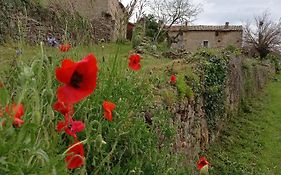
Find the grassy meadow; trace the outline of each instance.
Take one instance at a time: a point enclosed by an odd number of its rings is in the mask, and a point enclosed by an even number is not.
[[[4,116],[0,118],[3,123],[5,119],[5,124],[0,127],[0,174],[50,174],[54,175],[73,174],[186,174],[191,168],[183,163],[183,158],[180,154],[171,152],[171,146],[176,136],[176,125],[165,122],[171,119],[171,113],[164,109],[155,109],[152,124],[146,120],[147,111],[153,106],[153,91],[155,82],[160,82],[169,86],[170,73],[154,67],[166,67],[171,61],[164,59],[155,59],[148,55],[142,55],[141,66],[141,71],[133,71],[128,68],[128,56],[134,52],[129,44],[102,44],[92,46],[80,46],[71,48],[69,52],[61,53],[59,49],[46,46],[28,46],[22,45],[18,47],[7,45],[0,47],[1,56],[0,61],[1,65],[0,80],[3,85],[1,89],[1,107]],[[85,155],[83,167],[72,170],[67,170],[65,159],[69,146],[74,143],[74,139],[63,132],[57,132],[56,126],[59,121],[63,120],[63,116],[52,108],[56,100],[56,90],[60,84],[56,79],[55,68],[60,66],[61,62],[64,58],[70,58],[75,61],[79,61],[91,52],[96,56],[98,63],[98,71],[97,86],[93,93],[79,103],[75,104],[73,118],[84,122],[86,127],[82,132],[77,133],[78,140],[83,143]],[[24,124],[18,128],[13,126],[11,119],[4,111],[5,106],[12,103],[24,105],[24,114],[22,118]],[[116,103],[116,109],[112,112],[113,122],[105,121],[102,103],[106,100]],[[160,137],[165,137],[164,141],[159,142]],[[20,53],[15,52],[20,48]]]
[[[229,123],[216,143],[210,145],[210,149],[208,152],[208,157],[212,163],[211,174],[230,175],[230,174],[257,175],[279,175],[281,170],[281,158],[280,160],[281,152],[281,139],[280,135],[281,131],[280,127],[281,125],[281,112],[280,108],[281,102],[280,103],[281,91],[281,77],[279,74],[275,82],[270,83],[268,86],[260,96],[243,103],[239,115],[235,116]]]

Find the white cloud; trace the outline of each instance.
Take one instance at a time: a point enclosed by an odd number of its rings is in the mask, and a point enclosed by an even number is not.
[[[272,19],[278,21],[281,17],[281,12],[280,14],[281,5],[280,0],[224,0],[193,0],[194,3],[202,3],[203,12],[197,16],[197,20],[193,24],[223,24],[227,21],[233,24],[240,24],[251,19],[256,15],[260,15],[266,10],[271,13]],[[122,4],[127,5],[130,0],[122,0]]]

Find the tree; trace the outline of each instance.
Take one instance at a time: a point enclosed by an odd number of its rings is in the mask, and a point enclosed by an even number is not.
[[[154,41],[157,42],[159,36],[164,29],[166,29],[165,32],[170,29],[172,25],[177,24],[181,24],[194,21],[196,16],[201,12],[201,8],[197,5],[192,4],[190,0],[153,0],[150,4],[151,12],[160,23],[158,33],[154,36]]]
[[[132,18],[133,14],[136,14],[137,19],[141,18],[144,14],[144,8],[146,7],[148,0],[130,0],[128,4],[124,7],[125,11],[124,17],[120,19],[120,23],[121,25],[119,27],[119,33],[120,37],[118,38],[123,38],[122,35],[124,30],[126,30],[127,25],[130,19]],[[122,4],[120,0],[118,2]]]
[[[149,37],[152,41],[155,35],[155,33],[158,33],[159,29],[159,24],[155,18],[152,14],[147,14],[149,15],[144,15],[142,19],[144,20],[145,24],[145,33],[144,31],[145,36]],[[163,35],[161,33],[158,39],[160,41],[164,39]]]
[[[135,10],[136,20],[137,21],[138,21],[145,16],[145,9],[147,6],[149,2],[149,0],[141,0],[137,3],[136,7],[137,6]]]
[[[125,16],[127,23],[132,16],[134,11],[137,7],[137,5],[139,2],[139,0],[131,0],[126,7],[127,14],[126,17]]]
[[[271,51],[274,51],[280,49],[281,45],[281,19],[277,22],[271,21],[269,13],[265,13],[262,15],[258,16],[254,18],[254,23],[252,26],[250,22],[249,22],[245,25],[244,30],[244,39],[246,46],[247,46],[256,50],[260,56],[261,59],[265,58]]]
[[[129,19],[133,16],[134,12],[136,15],[137,20],[138,20],[142,17],[144,16],[144,8],[147,6],[148,0],[130,0],[126,7],[125,8],[127,13],[125,17],[125,21],[127,21],[128,23]],[[120,0],[119,2],[121,2]]]

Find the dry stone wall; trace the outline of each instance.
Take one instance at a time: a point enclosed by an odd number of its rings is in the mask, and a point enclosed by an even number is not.
[[[260,63],[241,57],[232,57],[229,62],[225,92],[226,95],[225,100],[225,116],[218,121],[217,122],[216,134],[212,135],[207,123],[206,114],[204,110],[204,100],[201,96],[195,102],[194,100],[186,99],[176,104],[172,108],[172,112],[174,115],[174,119],[178,126],[178,133],[174,148],[178,152],[183,152],[187,159],[187,163],[193,163],[199,152],[207,149],[209,143],[219,135],[220,131],[227,122],[227,118],[237,114],[242,100],[257,95],[262,90],[275,74],[275,68],[273,64],[269,63]]]
[[[36,1],[22,1],[18,0],[8,1],[0,0],[0,43],[11,41],[25,41],[31,44],[37,44],[42,41],[46,41],[48,37],[55,37],[58,41],[66,40],[74,44],[85,44],[98,42],[102,39],[109,42],[112,41],[116,41],[120,37],[125,39],[126,25],[123,21],[125,14],[124,10],[117,0],[114,8],[108,4],[109,1],[100,0],[98,1],[90,1],[91,3],[87,4],[88,0],[82,3],[79,1],[73,1],[63,0],[65,1],[49,0],[43,1],[41,4]]]

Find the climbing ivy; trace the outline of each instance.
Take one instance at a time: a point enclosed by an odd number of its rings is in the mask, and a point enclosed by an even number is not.
[[[195,54],[194,56],[199,58],[199,70],[201,74],[201,83],[202,89],[201,94],[204,100],[204,108],[206,115],[208,126],[211,132],[216,130],[217,128],[218,121],[225,116],[225,101],[226,95],[225,91],[227,76],[228,61],[229,59],[227,54],[222,54],[213,50],[209,50],[203,49]]]

